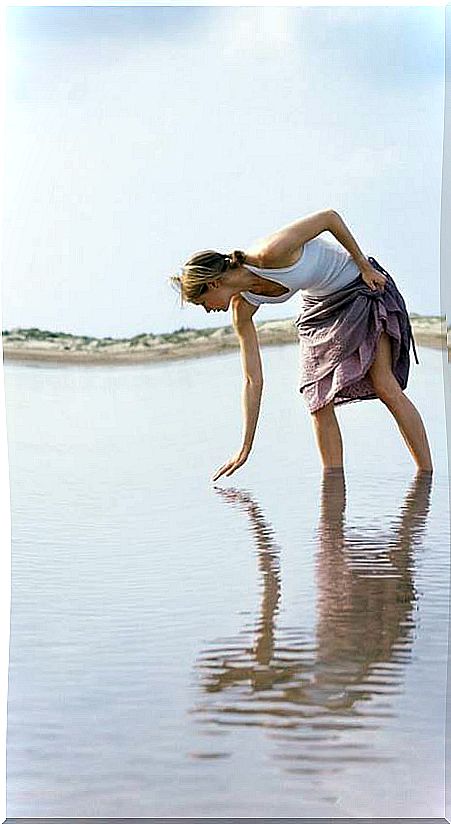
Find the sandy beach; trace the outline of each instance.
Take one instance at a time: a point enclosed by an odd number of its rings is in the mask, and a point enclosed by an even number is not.
[[[182,328],[171,333],[159,334],[143,333],[132,338],[99,338],[35,329],[16,329],[4,331],[2,336],[4,359],[45,362],[96,364],[134,363],[159,360],[196,357],[226,352],[240,347],[234,328],[230,325],[218,328],[196,329]],[[451,339],[450,332],[446,335],[445,319],[439,316],[423,316],[412,314],[410,318],[416,344],[443,349],[447,344],[449,357]],[[256,322],[257,333],[261,346],[291,344],[297,342],[297,332],[293,319]]]

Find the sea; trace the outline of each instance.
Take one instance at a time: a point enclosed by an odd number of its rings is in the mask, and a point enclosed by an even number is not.
[[[449,508],[442,352],[418,346],[419,365],[412,358],[407,394],[423,416],[433,454],[433,477],[419,475],[391,412],[377,399],[343,405],[336,410],[344,443],[344,475],[323,475],[309,412],[298,389],[298,350],[295,344],[262,347],[264,388],[255,441],[246,464],[212,483],[212,474],[240,448],[242,428],[242,377],[239,352],[137,365],[73,365],[6,362],[5,371],[12,533],[11,625],[7,719],[7,817],[376,817],[443,817],[446,684],[449,594]]]

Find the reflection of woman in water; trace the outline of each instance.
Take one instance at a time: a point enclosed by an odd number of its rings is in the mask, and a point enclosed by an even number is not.
[[[392,529],[386,534],[375,536],[372,529],[365,535],[345,526],[344,514],[346,498],[343,471],[323,474],[320,517],[317,534],[316,574],[318,583],[317,618],[313,639],[301,626],[280,627],[281,578],[279,564],[279,548],[275,541],[273,529],[249,494],[235,489],[217,490],[227,501],[245,511],[250,518],[258,556],[262,592],[258,618],[237,636],[210,644],[202,653],[198,665],[205,694],[221,694],[221,701],[202,699],[195,711],[205,722],[217,725],[253,725],[277,730],[284,745],[284,758],[289,761],[291,756],[286,744],[293,744],[297,753],[302,742],[307,745],[306,757],[311,759],[311,741],[330,746],[351,716],[359,716],[361,729],[366,722],[354,703],[370,700],[383,690],[388,696],[399,683],[414,639],[416,593],[413,580],[416,547],[425,528],[432,482],[430,473],[416,473]],[[367,710],[369,722],[373,714]]]
[[[367,399],[380,399],[393,415],[418,469],[432,471],[432,461],[426,432],[418,410],[405,394],[410,366],[409,350],[411,341],[416,355],[410,322],[404,300],[392,277],[374,258],[365,256],[341,218],[334,210],[326,210],[308,216],[284,227],[260,241],[248,250],[224,254],[209,250],[196,253],[182,266],[182,275],[169,278],[180,291],[182,300],[202,306],[207,311],[226,311],[232,306],[233,324],[240,343],[244,379],[243,396],[243,428],[242,445],[235,455],[218,469],[211,480],[231,474],[247,460],[253,443],[259,413],[263,382],[262,366],[256,330],[252,318],[262,303],[283,303],[300,290],[303,297],[302,310],[295,322],[298,331],[301,359],[300,389],[310,411],[323,468],[343,467],[343,452],[341,435],[334,409],[336,405]],[[326,230],[331,231],[341,246],[318,236]]]

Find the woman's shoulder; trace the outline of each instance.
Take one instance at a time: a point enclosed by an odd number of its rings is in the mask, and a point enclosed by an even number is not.
[[[285,251],[282,255],[275,244],[263,243],[243,250],[246,257],[246,262],[253,266],[260,268],[282,268],[290,266],[296,263],[303,251],[303,246],[292,253],[288,255]]]
[[[254,266],[261,267],[265,266],[265,250],[264,246],[260,245],[254,245],[243,249],[246,259],[246,263]]]

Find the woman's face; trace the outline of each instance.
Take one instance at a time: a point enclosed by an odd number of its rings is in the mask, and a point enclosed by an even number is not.
[[[207,288],[201,296],[195,302],[196,304],[204,307],[205,311],[226,311],[228,310],[233,292],[230,288],[225,286],[220,279],[207,284]]]

